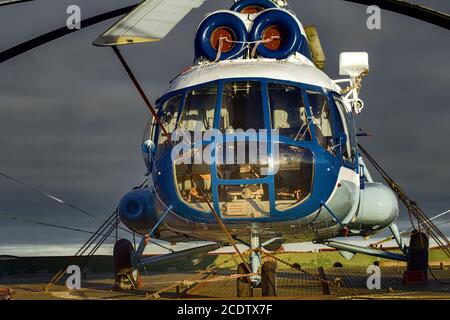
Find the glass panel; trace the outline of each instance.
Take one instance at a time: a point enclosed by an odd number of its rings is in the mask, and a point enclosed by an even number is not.
[[[223,90],[220,127],[223,132],[233,132],[238,129],[246,130],[249,129],[264,129],[264,122],[261,89],[261,84],[258,82],[246,81],[244,82],[238,82],[226,83]]]
[[[180,106],[182,99],[182,95],[178,95],[169,99],[162,104],[162,109],[160,117],[162,123],[169,133],[170,134],[175,130]],[[169,144],[166,136],[161,129],[159,129],[158,150],[165,151]]]
[[[311,135],[308,122],[306,110],[302,96],[302,92],[300,88],[288,85],[271,83],[268,88],[269,92],[269,98],[271,110],[272,129],[279,129],[280,135],[287,136],[295,140],[311,140]]]
[[[153,117],[148,120],[146,126],[144,130],[142,141],[143,142],[150,140],[154,141],[154,135],[157,124],[154,118]]]
[[[205,131],[213,128],[216,103],[217,89],[216,85],[206,87],[193,90],[187,93],[185,103],[180,118],[178,128],[192,132],[196,130],[201,131]]]
[[[231,142],[224,144],[225,148],[222,154],[222,158],[218,163],[218,177],[221,179],[231,180],[240,179],[244,180],[261,178],[267,175],[268,167],[268,148],[267,143],[255,141],[250,142]],[[219,147],[217,152],[221,151]]]
[[[277,210],[283,211],[296,205],[308,197],[311,192],[313,173],[313,154],[308,149],[281,144],[279,154],[279,168],[277,173],[274,178],[275,180],[275,185],[276,201],[275,206]]]
[[[355,155],[351,153],[352,148],[356,148],[356,144],[357,144],[356,140],[354,122],[350,118],[346,109],[342,101],[335,97],[333,97],[339,112],[340,124],[342,127],[341,131],[345,134],[347,138],[346,141],[346,145],[343,149],[343,159],[354,162]],[[352,133],[349,129],[353,129]]]
[[[311,110],[312,119],[315,126],[315,130],[316,136],[318,143],[330,152],[334,152],[333,131],[332,115],[330,105],[328,101],[328,97],[322,93],[311,91],[307,91],[307,95]]]
[[[205,211],[210,211],[207,203],[202,194],[202,190],[211,204],[212,203],[211,182],[211,177],[210,166],[204,163],[198,164],[188,164],[182,163],[182,156],[174,161],[176,178],[176,182],[178,186],[179,194],[184,201],[194,208]],[[195,152],[203,152],[203,148],[193,149],[192,153],[183,156],[191,157],[191,162]]]
[[[267,184],[251,184],[249,185],[223,185],[219,186],[219,198],[220,210],[223,217],[228,218],[253,218],[268,217],[269,215],[270,206],[268,188]]]

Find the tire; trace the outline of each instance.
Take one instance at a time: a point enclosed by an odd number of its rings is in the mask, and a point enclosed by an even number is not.
[[[271,33],[274,32],[273,35],[279,35],[281,39],[265,44],[260,44],[255,52],[259,55],[266,58],[277,59],[285,59],[296,52],[300,50],[305,39],[301,32],[300,26],[298,20],[293,15],[282,9],[268,9],[260,14],[255,20],[250,36],[250,41],[259,41],[264,39],[267,32]]]
[[[237,2],[232,6],[230,10],[235,11],[240,13],[249,14],[258,12],[266,9],[273,8],[277,8],[276,4],[269,0],[242,0]]]
[[[115,284],[116,288],[124,290],[137,289],[140,285],[140,277],[135,261],[135,252],[133,246],[129,240],[123,239],[119,239],[115,244],[113,254],[114,266]]]
[[[262,291],[262,296],[265,297],[277,296],[277,266],[276,262],[265,262],[262,267],[262,275],[261,273],[262,279],[261,285]]]
[[[253,288],[251,282],[248,278],[240,278],[236,280],[237,290],[237,297],[242,298],[249,297],[253,297]],[[239,274],[245,274],[250,272],[247,270],[247,266],[243,263],[242,263],[238,265],[237,272]]]
[[[298,263],[294,263],[293,265],[294,269],[299,270],[303,269],[302,268],[300,264]]]
[[[227,38],[231,37],[233,41],[237,41],[237,43],[228,43],[226,49],[222,51],[220,59],[221,60],[232,58],[237,58],[241,56],[245,53],[244,49],[249,36],[245,24],[235,13],[230,11],[231,12],[220,12],[212,14],[205,18],[201,23],[196,34],[195,43],[196,59],[203,57],[211,61],[215,61],[218,52],[217,43],[218,36],[221,36],[220,32],[225,32]]]

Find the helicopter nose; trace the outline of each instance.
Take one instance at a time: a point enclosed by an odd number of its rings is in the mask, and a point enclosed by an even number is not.
[[[147,229],[156,223],[156,219],[155,200],[152,191],[147,188],[145,189],[140,189],[134,190],[126,194],[121,200],[119,204],[119,215],[123,223],[130,229],[139,233],[143,230]]]

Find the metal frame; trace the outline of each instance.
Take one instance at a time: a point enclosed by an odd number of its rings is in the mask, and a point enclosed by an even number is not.
[[[152,242],[152,238],[157,230],[161,224],[172,210],[174,208],[170,205],[166,210],[161,216],[157,222],[151,230],[146,236],[142,237],[140,242],[138,248],[135,253],[135,260],[138,267],[142,267],[150,264],[154,265],[171,261],[179,260],[207,253],[208,252],[213,251],[221,247],[220,245],[216,244],[212,244],[180,251],[174,252],[173,249],[171,253],[159,256],[144,258],[143,253],[148,242]]]
[[[307,116],[311,118],[310,105],[305,92],[308,90],[323,94],[327,99],[332,111],[332,120],[334,123],[339,120],[340,115],[332,97],[337,93],[333,91],[319,86],[291,81],[275,79],[254,77],[239,77],[237,78],[228,78],[220,79],[172,91],[165,94],[156,101],[159,108],[158,115],[162,113],[162,104],[173,97],[181,94],[184,98],[189,91],[201,87],[205,87],[213,84],[217,84],[217,93],[214,128],[218,129],[220,122],[220,113],[223,90],[221,90],[225,83],[241,81],[256,81],[261,84],[262,106],[262,110],[264,113],[264,125],[270,135],[271,121],[270,107],[268,96],[268,83],[282,84],[294,86],[302,90],[302,97],[306,108]],[[274,213],[270,217],[252,218],[252,223],[256,220],[260,222],[276,221],[290,219],[297,217],[298,208],[304,205],[310,206],[314,203],[314,211],[319,209],[321,205],[320,201],[310,196],[300,203],[283,211],[277,210],[275,207],[274,185],[273,176],[269,176],[254,180],[222,180],[217,177],[217,169],[215,163],[210,167],[212,178],[212,197],[214,200],[214,208],[216,212],[220,212],[217,188],[220,185],[236,185],[256,183],[261,184],[267,184],[269,189],[270,212]],[[313,153],[314,163],[313,181],[316,181],[316,155],[322,152],[323,148],[318,144],[315,133],[314,124],[312,124],[311,133],[311,141],[297,141],[280,135],[279,143],[285,144],[308,149]],[[185,212],[195,217],[196,220],[206,223],[204,215],[205,211],[198,210],[193,208],[178,196],[179,202],[183,204],[183,208],[177,208],[177,210]],[[357,171],[359,167],[355,165],[342,161],[342,154],[338,152],[334,155],[330,155],[335,159],[333,167],[336,177],[341,165],[343,165]],[[156,159],[155,164],[159,163],[160,167],[160,171],[164,170],[164,166],[168,164],[165,158],[168,152],[167,150],[164,154],[156,155]],[[225,220],[230,223],[246,221],[246,218],[236,218],[221,217]],[[156,128],[154,137],[155,145],[160,135],[161,130]],[[184,106],[181,102],[178,113],[178,121]],[[336,125],[333,125],[333,132],[334,136],[338,136]],[[154,179],[158,179],[157,170],[153,170]],[[312,184],[311,193],[316,189]],[[268,152],[269,156],[273,153],[269,148]],[[168,187],[168,182],[164,180],[164,184]],[[341,121],[347,121],[345,118]]]
[[[407,261],[407,254],[398,254],[386,251],[354,245],[337,241],[329,240],[324,241],[318,241],[314,243],[322,244],[341,251],[346,251],[354,253],[359,253],[377,257],[400,261]]]

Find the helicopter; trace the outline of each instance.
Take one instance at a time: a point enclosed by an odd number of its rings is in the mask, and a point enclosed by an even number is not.
[[[369,71],[368,54],[364,52],[347,52],[340,55],[340,74],[349,78],[333,81],[313,63],[307,32],[285,1],[253,1],[241,0],[234,3],[230,10],[221,10],[208,15],[200,22],[195,39],[195,63],[173,79],[165,93],[158,99],[144,136],[142,150],[151,182],[148,187],[131,191],[119,203],[119,217],[128,228],[139,234],[153,236],[173,243],[187,239],[199,239],[225,244],[234,241],[246,244],[252,249],[278,250],[284,242],[322,241],[344,236],[369,236],[391,227],[401,248],[405,247],[394,222],[399,212],[396,196],[387,186],[374,182],[358,151],[354,115],[361,112],[364,105],[358,95],[361,78]],[[264,296],[276,295],[276,262],[264,262],[259,251],[252,251],[248,268],[244,262],[238,266],[238,273],[252,272],[249,283],[252,288],[262,287]],[[131,42],[140,42],[140,38],[124,30],[140,29],[141,16],[138,7],[93,43],[100,46]],[[115,246],[117,270],[130,268],[129,257],[142,255],[143,244],[134,253],[130,242],[121,239]],[[404,260],[402,256],[379,251],[378,255]],[[199,0],[182,6],[194,7],[204,2]],[[142,11],[154,5],[151,1],[141,5]],[[345,96],[339,83],[349,83]],[[169,2],[161,10],[170,10],[174,5]],[[120,287],[130,278],[117,279]],[[209,160],[196,159],[209,152]],[[137,264],[152,263],[138,258]],[[145,19],[152,21],[152,12]]]
[[[142,142],[142,151],[149,183],[124,195],[118,206],[118,215],[125,226],[143,237],[137,249],[126,239],[118,240],[114,248],[115,278],[117,287],[125,289],[139,287],[139,268],[160,261],[197,257],[219,247],[231,244],[242,260],[236,271],[244,276],[236,281],[238,296],[249,296],[254,288],[261,287],[263,296],[276,296],[276,262],[263,258],[263,251],[274,252],[282,248],[284,242],[317,242],[336,249],[345,256],[351,257],[357,253],[401,261],[414,260],[402,238],[395,222],[400,211],[396,194],[388,186],[374,181],[362,155],[358,142],[355,119],[364,109],[364,102],[359,96],[362,81],[369,71],[369,55],[365,52],[344,52],[340,54],[339,72],[343,79],[334,80],[324,73],[324,56],[316,28],[303,26],[285,0],[236,0],[230,8],[210,13],[200,23],[194,40],[195,50],[194,64],[176,76],[153,106],[149,101],[117,46],[156,41],[163,38],[189,12],[203,4],[206,0],[198,0],[180,3],[172,0],[145,0],[93,42],[95,46],[111,46],[151,112]],[[390,230],[402,252],[396,253],[353,245],[332,240],[339,237],[368,237],[386,230]],[[173,243],[205,239],[213,244],[168,254],[162,257],[144,257],[143,252],[153,238]],[[245,260],[236,243],[246,244],[251,250],[249,261]]]

